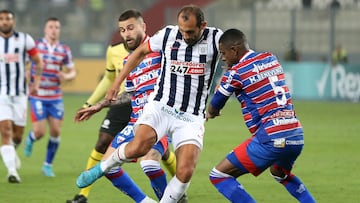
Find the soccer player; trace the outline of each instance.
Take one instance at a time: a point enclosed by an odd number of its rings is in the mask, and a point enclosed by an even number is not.
[[[47,146],[47,150],[45,160],[41,170],[43,174],[48,177],[55,177],[52,167],[53,161],[59,146],[60,142],[61,127],[64,114],[64,108],[62,96],[61,85],[61,81],[68,81],[74,79],[76,75],[76,71],[74,65],[70,48],[59,40],[60,36],[61,26],[60,20],[54,17],[51,17],[46,20],[44,28],[44,37],[36,42],[36,46],[40,53],[44,64],[44,68],[38,90],[37,94],[29,94],[29,100],[31,113],[32,129],[28,134],[25,145],[24,152],[25,156],[30,157],[32,153],[34,143],[45,135],[46,131],[46,124],[49,123],[49,132],[50,134]],[[30,84],[31,84],[36,73],[36,64],[32,63],[30,74]]]
[[[124,142],[128,142],[133,139],[133,125],[141,114],[150,94],[154,91],[155,82],[160,74],[161,62],[162,57],[160,52],[153,52],[155,53],[148,54],[141,64],[134,70],[130,74],[127,78],[125,85],[126,92],[132,92],[131,101],[133,110],[129,124],[115,137],[104,158],[107,158],[109,154],[112,154],[119,145]],[[156,195],[160,199],[165,189],[167,182],[165,173],[160,166],[160,161],[162,156],[168,148],[168,141],[166,136],[161,141],[156,144],[142,159],[140,163],[142,168],[149,179]],[[119,21],[120,34],[125,41],[125,45],[129,50],[133,50],[143,43],[147,42],[149,38],[146,34],[146,27],[140,12],[133,10],[128,10],[121,14]],[[118,188],[122,191],[126,191],[126,195],[129,186],[125,189],[124,184],[129,181],[123,178],[124,171],[118,166],[113,168],[106,173],[106,177]],[[110,103],[107,100],[80,112],[81,115],[77,117],[78,121],[87,120],[93,113],[98,111],[108,104]],[[124,59],[124,63],[133,56],[131,54]],[[83,187],[80,183],[79,187]],[[99,167],[99,164],[94,167]]]
[[[199,7],[192,5],[186,5],[178,12],[178,26],[167,26],[158,32],[134,51],[107,94],[106,99],[110,101],[115,100],[118,92],[118,86],[132,70],[136,70],[140,62],[151,52],[161,52],[163,56],[161,74],[158,79],[154,91],[134,127],[135,131],[134,139],[130,142],[121,144],[111,156],[105,161],[101,162],[99,167],[95,167],[81,174],[78,179],[78,183],[85,186],[100,177],[114,165],[123,163],[144,155],[160,140],[167,134],[171,137],[177,160],[177,167],[176,174],[169,182],[162,197],[160,202],[177,202],[187,190],[203,146],[203,142],[206,102],[219,57],[218,52],[218,40],[223,32],[219,29],[206,26],[203,13]]]
[[[99,130],[97,141],[94,148],[93,148],[87,161],[86,170],[97,164],[103,157],[107,148],[117,133],[121,131],[129,122],[132,109],[130,99],[127,100],[127,101],[110,106],[104,119],[103,120]],[[128,55],[128,51],[125,46],[118,30],[117,30],[112,37],[106,53],[106,67],[104,75],[94,91],[77,113],[76,116],[80,110],[91,107],[103,99],[107,90],[112,84],[116,76],[119,74],[123,67],[123,59]],[[86,203],[91,189],[91,185],[81,189],[79,193],[75,195],[73,199],[65,201],[68,203]],[[120,84],[120,92],[124,92],[124,85]]]
[[[164,149],[160,148],[154,150],[142,159],[141,163],[142,167],[146,174],[150,179],[151,185],[152,185],[157,196],[162,195],[163,188],[165,188],[166,184],[166,179],[164,171],[160,167],[159,159],[163,159],[163,162],[172,175],[175,173],[176,160],[174,153],[167,149],[167,145]],[[145,31],[145,25],[141,16],[140,12],[133,10],[129,10],[120,15],[119,22],[120,32],[123,38],[127,39],[123,45],[127,50],[133,50],[143,42],[147,38]],[[143,89],[139,89],[137,94],[136,103],[134,100],[133,105],[137,104],[141,106],[136,106],[136,114],[133,114],[129,126],[124,129],[118,136],[124,136],[124,132],[128,133],[136,119],[137,119],[138,115],[142,110],[142,103],[147,101],[146,97],[142,98],[140,92],[145,90]],[[75,120],[78,120],[85,112],[90,111],[95,107],[90,107],[90,109],[86,109],[78,112]],[[153,78],[149,86],[146,90],[149,94],[153,89],[153,83],[157,78]],[[149,69],[149,65],[155,66],[159,70],[159,64],[154,63],[153,64],[151,60],[149,64],[142,64]],[[151,72],[143,75],[136,76],[140,81],[148,75],[151,76]],[[113,185],[121,189],[121,182]],[[159,60],[154,60],[154,62],[161,63],[161,55]],[[131,87],[136,89],[139,84],[135,83],[136,87]],[[113,141],[119,140],[121,138],[117,138]],[[152,77],[157,77],[157,75],[152,75]],[[126,181],[120,179],[116,181]],[[113,104],[109,107],[112,108]],[[143,80],[144,83],[147,80]],[[145,92],[142,94],[146,95]],[[119,102],[120,104],[124,102]],[[186,199],[186,196],[183,197]]]
[[[0,153],[4,163],[8,170],[8,183],[19,183],[21,180],[18,174],[17,170],[20,166],[20,161],[14,148],[21,143],[22,137],[26,123],[27,107],[27,95],[29,92],[29,88],[26,79],[26,69],[25,64],[27,55],[34,61],[34,81],[30,86],[30,92],[35,95],[38,89],[43,64],[36,48],[34,39],[29,34],[15,31],[14,29],[16,21],[14,13],[9,10],[0,10],[0,66],[0,107],[1,111],[0,118],[0,129],[2,145],[1,144]]]
[[[284,72],[279,62],[275,56],[268,52],[255,52],[249,48],[245,36],[240,30],[234,29],[228,29],[221,37],[219,41],[219,47],[222,59],[231,68],[223,75],[220,85],[210,103],[207,110],[207,118],[214,118],[219,115],[221,110],[230,96],[234,93],[242,108],[242,112],[246,124],[252,136],[232,150],[220,163],[213,168],[210,174],[210,181],[217,189],[222,194],[231,202],[244,202],[251,203],[256,201],[245,191],[243,186],[235,180],[240,176],[249,173],[257,176],[270,167],[270,172],[275,180],[284,185],[288,192],[300,202],[305,203],[316,202],[301,180],[291,172],[294,163],[301,152],[304,144],[303,131],[302,127],[295,113],[294,108],[289,90],[285,83]]]

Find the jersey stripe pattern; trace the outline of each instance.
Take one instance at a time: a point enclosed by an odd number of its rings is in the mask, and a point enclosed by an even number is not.
[[[161,74],[154,92],[154,100],[175,108],[180,112],[187,112],[196,115],[204,116],[205,108],[208,97],[208,93],[217,65],[219,57],[218,46],[218,41],[223,31],[210,27],[205,28],[200,40],[192,46],[187,44],[183,39],[178,26],[167,26],[149,39],[149,46],[152,51],[161,51],[163,54],[163,62]]]
[[[272,139],[289,137],[304,134],[299,120],[297,119],[289,90],[285,83],[283,69],[276,57],[272,54],[268,52],[258,53],[260,52],[249,51],[240,61],[224,74],[221,80],[221,84],[218,91],[224,95],[229,97],[234,93],[236,97],[241,104],[243,116],[247,127],[252,134],[257,136],[261,142],[266,142]]]
[[[37,49],[41,55],[44,64],[44,68],[42,74],[38,92],[37,91],[37,95],[29,95],[30,97],[43,100],[56,100],[61,99],[62,93],[60,83],[60,78],[56,75],[62,71],[63,66],[70,68],[74,68],[74,64],[72,60],[72,56],[70,48],[66,45],[60,42],[52,46],[47,42],[44,37],[36,42]],[[31,68],[31,83],[35,74],[35,63],[32,63]]]
[[[27,52],[31,50],[35,47],[35,43],[32,37],[26,33],[18,32],[14,32],[13,35],[8,38],[4,38],[0,35],[0,95],[7,95],[11,96],[26,95],[28,91],[28,89],[25,77],[25,65],[27,57]]]
[[[156,81],[160,74],[161,68],[161,63],[162,57],[160,52],[155,52],[147,55],[141,63],[134,69],[129,74],[126,79],[125,86],[125,90],[128,92],[132,92],[132,96],[131,100],[132,106],[132,113],[130,119],[130,124],[134,124],[142,113],[143,106],[148,102],[149,95],[153,92]],[[129,56],[131,57],[131,53],[130,55],[123,60],[125,64]]]

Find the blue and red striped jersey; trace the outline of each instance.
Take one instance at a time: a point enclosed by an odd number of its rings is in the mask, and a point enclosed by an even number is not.
[[[303,134],[302,126],[295,113],[289,89],[286,85],[283,69],[276,56],[268,52],[255,52],[250,50],[240,59],[239,63],[230,68],[222,77],[220,86],[216,92],[230,98],[233,93],[241,104],[243,116],[245,123],[252,135],[256,136],[263,142],[277,138],[288,137]]]
[[[47,42],[44,37],[36,42],[36,46],[40,53],[44,64],[44,68],[42,74],[38,92],[37,91],[37,95],[30,95],[30,97],[46,100],[52,100],[61,99],[62,95],[60,83],[61,81],[57,75],[62,69],[64,67],[69,69],[74,68],[74,65],[70,48],[66,45],[60,42],[52,46]],[[33,78],[35,71],[35,65],[36,64],[32,63],[31,70],[31,77]]]

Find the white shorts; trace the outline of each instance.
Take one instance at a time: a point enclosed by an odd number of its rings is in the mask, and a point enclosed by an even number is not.
[[[201,116],[197,116],[189,113],[183,112],[178,112],[176,109],[163,104],[156,101],[149,101],[145,106],[142,114],[135,124],[134,128],[135,132],[137,128],[140,124],[145,124],[150,126],[156,131],[157,135],[157,139],[160,140],[163,136],[168,135],[172,138],[172,143],[175,151],[179,147],[185,144],[193,144],[197,146],[202,150],[203,146],[203,139],[205,130],[204,125],[205,119]]]
[[[16,96],[0,95],[0,107],[1,111],[0,116],[0,121],[7,120],[11,120],[13,121],[15,125],[21,126],[25,126],[26,125],[27,113],[27,101],[28,97],[26,95]]]

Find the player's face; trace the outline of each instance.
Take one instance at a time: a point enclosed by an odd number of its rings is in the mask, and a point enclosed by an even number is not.
[[[227,67],[231,67],[239,62],[239,58],[237,49],[233,46],[228,47],[221,43],[219,43],[219,49],[221,56],[222,61],[223,61],[229,66]]]
[[[6,35],[10,34],[12,32],[15,25],[15,21],[12,14],[10,13],[1,13],[0,16],[0,32]]]
[[[60,36],[60,32],[61,26],[59,21],[51,20],[45,24],[44,32],[45,34],[45,38],[49,39],[53,41],[54,41],[58,40]]]
[[[197,25],[197,21],[195,16],[193,15],[189,15],[189,18],[186,20],[184,20],[183,15],[180,14],[178,20],[178,22],[179,30],[182,35],[185,42],[189,45],[193,45],[200,39],[204,29],[206,25],[206,22],[202,22],[202,24],[199,28]]]
[[[120,34],[125,41],[125,45],[128,49],[133,50],[135,50],[142,42],[142,41],[146,34],[145,33],[145,24],[140,20],[138,20],[134,18],[130,18],[127,20],[123,21],[119,21],[118,25],[119,25]]]

